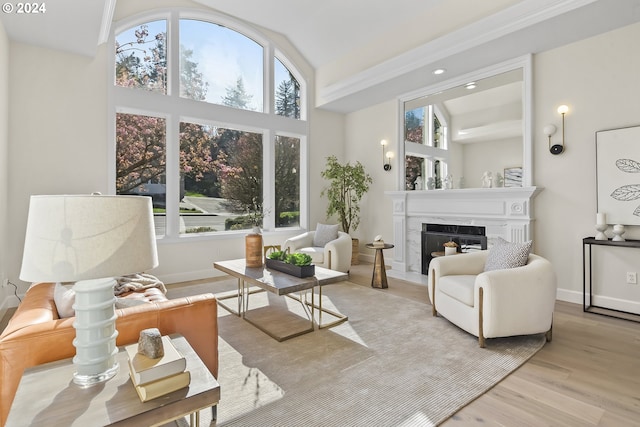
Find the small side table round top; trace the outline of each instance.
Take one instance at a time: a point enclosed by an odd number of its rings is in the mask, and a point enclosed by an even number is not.
[[[373,272],[371,286],[375,288],[388,288],[387,278],[384,260],[383,251],[385,249],[390,249],[394,247],[394,245],[385,243],[384,246],[376,246],[372,243],[367,243],[365,246],[370,249],[376,249],[375,255]]]

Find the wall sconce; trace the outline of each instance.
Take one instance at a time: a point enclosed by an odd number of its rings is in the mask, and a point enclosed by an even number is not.
[[[568,106],[564,105],[560,105],[557,110],[562,117],[562,139],[560,144],[551,145],[551,136],[554,135],[557,129],[555,125],[551,124],[546,125],[543,130],[544,134],[548,137],[549,149],[550,153],[556,155],[560,154],[564,151],[565,129],[565,115],[568,111]]]
[[[391,166],[390,162],[393,157],[393,152],[389,151],[385,151],[385,149],[388,143],[387,141],[383,139],[380,143],[382,147],[383,163],[383,167],[385,171],[387,171],[391,170]]]

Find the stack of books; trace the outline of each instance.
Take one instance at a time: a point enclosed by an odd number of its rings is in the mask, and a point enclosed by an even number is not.
[[[128,361],[131,379],[142,402],[151,400],[180,389],[186,387],[190,384],[190,373],[186,369],[186,359],[175,347],[168,336],[162,336],[162,340],[164,349],[164,356],[156,359],[152,359],[138,352],[138,343],[125,346],[128,356]]]

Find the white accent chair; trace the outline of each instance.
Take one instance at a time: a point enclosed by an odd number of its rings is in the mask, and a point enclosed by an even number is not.
[[[330,241],[323,247],[317,247],[313,246],[315,231],[309,231],[291,238],[285,241],[282,248],[283,252],[289,249],[289,253],[298,252],[310,255],[314,264],[320,267],[342,272],[347,273],[350,269],[352,253],[352,240],[349,234],[338,231],[338,238]]]
[[[556,278],[550,261],[531,253],[525,266],[484,272],[485,262],[489,251],[476,252],[433,258],[429,265],[429,275],[428,290],[434,316],[441,315],[462,329],[478,337],[480,347],[485,347],[485,338],[490,338],[545,333],[548,342],[552,337],[552,320],[557,291]]]

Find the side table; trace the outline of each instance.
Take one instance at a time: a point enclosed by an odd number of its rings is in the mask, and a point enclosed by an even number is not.
[[[375,249],[374,267],[373,272],[371,286],[375,288],[388,288],[387,278],[384,260],[383,251],[385,249],[390,249],[394,247],[394,245],[385,243],[384,246],[374,246],[373,243],[367,243],[365,246],[370,249]]]
[[[178,350],[186,357],[187,365],[186,369],[191,372],[191,382],[189,386],[144,403],[139,398],[130,379],[126,352],[122,346],[116,357],[119,364],[119,371],[112,379],[87,388],[81,387],[72,382],[74,367],[71,359],[66,359],[28,368],[24,372],[15,396],[7,421],[6,426],[88,426],[92,425],[109,426],[157,426],[190,415],[190,425],[199,425],[199,411],[218,404],[220,396],[220,387],[218,383],[184,337],[178,334],[172,334],[172,341]]]

